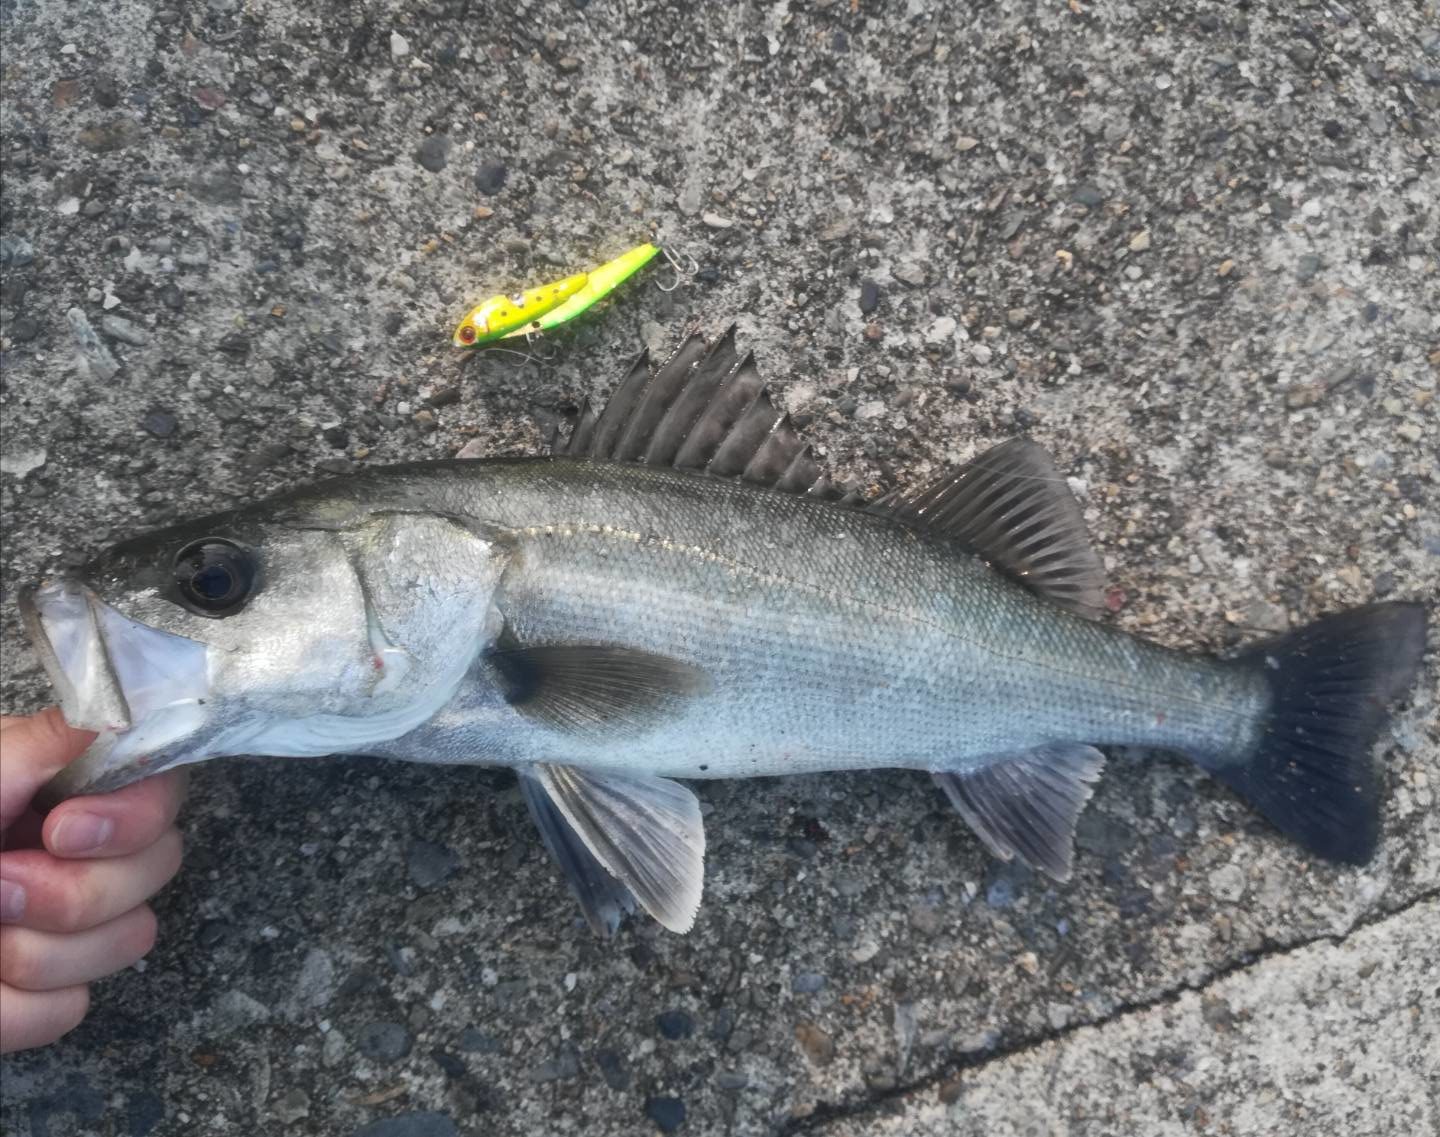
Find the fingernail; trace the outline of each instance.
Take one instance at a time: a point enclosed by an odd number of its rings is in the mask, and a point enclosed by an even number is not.
[[[58,855],[71,856],[94,852],[102,848],[112,835],[115,827],[113,819],[85,812],[69,813],[57,823],[50,840],[51,849]]]
[[[23,916],[26,903],[26,889],[20,884],[6,880],[0,880],[0,922],[9,923],[18,922]]]

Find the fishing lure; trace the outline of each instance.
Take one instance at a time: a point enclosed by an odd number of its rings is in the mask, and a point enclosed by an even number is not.
[[[647,242],[594,269],[512,295],[498,295],[473,308],[456,327],[452,340],[455,347],[472,348],[505,339],[540,333],[575,318],[609,294],[661,252],[659,247]]]

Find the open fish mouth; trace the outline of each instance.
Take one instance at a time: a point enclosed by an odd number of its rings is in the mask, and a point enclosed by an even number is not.
[[[41,792],[51,803],[75,794],[105,792],[144,778],[171,763],[156,760],[162,749],[197,731],[205,722],[209,687],[207,645],[133,621],[105,603],[78,581],[62,577],[25,591],[18,601],[23,621],[59,699],[63,716],[72,727],[99,732],[95,741]]]

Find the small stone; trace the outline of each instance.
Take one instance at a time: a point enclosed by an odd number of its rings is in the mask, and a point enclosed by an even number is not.
[[[82,309],[72,308],[67,311],[66,316],[79,348],[81,356],[94,376],[102,382],[109,382],[119,373],[120,365],[111,351],[99,338]]]
[[[150,334],[147,330],[130,320],[111,314],[105,314],[100,321],[100,328],[108,337],[133,346],[143,346],[149,342]]]
[[[647,1099],[645,1106],[645,1114],[659,1129],[662,1133],[673,1133],[679,1130],[686,1118],[686,1108],[683,1100],[674,1097],[657,1096]]]
[[[459,387],[453,386],[434,391],[426,400],[431,407],[439,408],[455,404],[461,400],[461,391]]]
[[[1286,394],[1286,405],[1293,410],[1314,405],[1320,402],[1325,394],[1325,387],[1320,384],[1299,384],[1289,389]]]
[[[906,262],[892,270],[892,276],[902,283],[912,287],[921,287],[925,284],[927,279],[925,269],[920,265],[913,262]]]
[[[947,316],[942,316],[934,320],[925,334],[926,342],[934,344],[941,343],[953,337],[958,327],[958,323],[954,318]]]
[[[690,1015],[684,1011],[676,1009],[662,1013],[657,1018],[657,1026],[662,1036],[668,1040],[677,1041],[691,1037],[694,1032],[694,1022]]]
[[[573,56],[563,56],[557,60],[557,66],[559,70],[565,73],[573,73],[577,71],[581,68],[581,60]]]
[[[37,321],[28,315],[23,315],[18,317],[10,324],[8,332],[11,339],[17,343],[25,343],[33,341],[39,335],[39,325]]]
[[[1037,954],[1031,950],[1017,956],[1015,960],[1016,965],[1019,969],[1032,976],[1038,974],[1039,968],[1039,960]]]
[[[794,993],[803,994],[809,994],[818,992],[826,986],[827,981],[824,975],[816,973],[802,973],[793,977],[791,986]]]
[[[439,173],[447,164],[451,144],[449,138],[442,134],[433,134],[424,139],[415,154],[416,160],[422,167],[433,173]]]
[[[1093,209],[1101,206],[1105,200],[1105,196],[1102,190],[1092,184],[1080,183],[1072,190],[1071,201]]]
[[[1401,438],[1408,442],[1414,443],[1419,442],[1423,435],[1423,429],[1419,424],[1407,422],[1397,427],[1396,432]]]
[[[374,1121],[354,1131],[352,1137],[458,1137],[458,1131],[453,1121],[448,1115],[433,1111],[425,1111],[403,1114]]]
[[[12,234],[4,234],[0,239],[0,267],[23,267],[32,263],[34,259],[34,248],[32,243],[26,238]]]
[[[1308,282],[1314,278],[1323,266],[1322,258],[1314,253],[1301,256],[1297,264],[1297,278],[1303,283]]]
[[[608,1087],[613,1090],[620,1091],[627,1090],[632,1079],[620,1053],[612,1049],[603,1049],[596,1052],[595,1060]]]
[[[118,105],[120,98],[120,94],[118,84],[114,76],[102,73],[96,76],[92,85],[92,90],[95,101],[101,108],[110,109]]]
[[[870,278],[866,278],[861,281],[859,299],[859,308],[862,314],[868,315],[878,308],[881,296],[881,291],[877,282]]]
[[[503,163],[493,160],[485,160],[478,165],[474,180],[475,185],[478,191],[488,196],[494,196],[500,193],[506,183],[508,176],[508,169]]]
[[[361,1054],[374,1059],[384,1061],[396,1061],[408,1056],[412,1047],[411,1035],[402,1024],[395,1022],[378,1022],[369,1024],[361,1028],[356,1045]]]
[[[184,295],[177,285],[172,282],[168,282],[159,290],[159,296],[162,302],[173,311],[182,311],[184,306]]]
[[[8,474],[17,478],[21,478],[44,465],[48,454],[45,448],[28,449],[7,451],[0,455],[0,473]]]
[[[1129,241],[1129,249],[1134,252],[1142,252],[1151,248],[1151,235],[1149,229],[1137,232]]]
[[[460,868],[460,861],[456,854],[444,846],[425,840],[416,840],[411,845],[407,854],[407,868],[412,882],[421,888],[431,889],[449,879]]]
[[[993,351],[987,344],[974,344],[969,351],[972,358],[977,364],[984,365],[990,363],[993,357]]]
[[[411,49],[408,40],[398,32],[392,31],[390,38],[390,50],[393,59],[399,59],[409,55]]]
[[[702,213],[702,222],[708,227],[714,229],[728,229],[734,225],[734,221],[721,215],[711,211],[706,211]]]
[[[963,153],[975,149],[979,144],[979,139],[969,136],[961,136],[956,139],[955,147],[957,151]]]
[[[272,1112],[284,1125],[292,1125],[296,1122],[308,1116],[310,1103],[308,1097],[302,1089],[292,1088],[275,1105]]]
[[[578,1051],[570,1044],[565,1044],[555,1057],[531,1069],[529,1073],[530,1080],[538,1084],[544,1084],[556,1081],[573,1079],[578,1076],[580,1068]]]
[[[1245,626],[1255,630],[1276,633],[1283,632],[1289,629],[1289,619],[1283,607],[1265,600],[1256,600],[1247,605],[1243,612],[1242,619]]]
[[[231,989],[220,996],[214,1004],[211,1013],[211,1030],[218,1036],[228,1035],[266,1022],[270,1017],[270,1009],[239,989]]]
[[[458,1044],[459,1049],[469,1052],[488,1053],[499,1053],[502,1049],[500,1040],[494,1036],[474,1028],[466,1028],[461,1034]]]
[[[343,450],[349,445],[349,434],[344,428],[337,426],[325,428],[322,432],[322,438],[333,448]]]
[[[723,1091],[734,1092],[745,1088],[749,1083],[748,1075],[739,1071],[722,1071],[716,1075],[716,1086]]]
[[[884,334],[883,329],[878,322],[871,322],[866,325],[863,331],[863,336],[868,342],[877,343],[882,340]]]
[[[835,1058],[835,1043],[829,1034],[812,1023],[802,1022],[795,1027],[795,1036],[802,1050],[813,1064],[820,1066],[829,1065]]]
[[[1236,903],[1244,896],[1246,889],[1246,879],[1244,871],[1236,865],[1225,865],[1211,873],[1208,878],[1211,893],[1216,899],[1229,903]]]

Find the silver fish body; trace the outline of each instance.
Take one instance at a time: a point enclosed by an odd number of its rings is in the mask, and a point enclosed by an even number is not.
[[[700,901],[705,840],[698,799],[678,781],[884,767],[926,770],[992,853],[1068,878],[1075,823],[1105,762],[1098,745],[1135,744],[1182,752],[1247,798],[1287,834],[1334,860],[1365,861],[1378,841],[1379,782],[1369,753],[1391,702],[1410,686],[1425,646],[1425,608],[1390,602],[1337,614],[1225,660],[1171,651],[1104,624],[1101,573],[1074,499],[1046,453],[1029,440],[1013,439],[916,492],[861,503],[839,494],[767,395],[751,360],[738,357],[732,332],[711,347],[693,337],[656,371],[639,362],[599,416],[587,409],[550,458],[438,462],[364,472],[126,542],[22,597],[22,614],[71,724],[99,731],[96,742],[49,786],[50,797],[110,790],[169,767],[237,753],[300,757],[336,753],[514,767],[529,809],[593,928],[610,932],[637,903],[674,931],[689,929]]]
[[[567,764],[703,779],[888,767],[940,770],[984,765],[996,756],[1077,737],[1099,744],[1138,744],[1225,755],[1248,751],[1269,699],[1260,677],[1201,656],[1175,652],[1057,608],[999,574],[973,553],[877,514],[689,472],[570,458],[433,465],[370,481],[363,492],[371,501],[422,502],[476,521],[514,552],[495,602],[505,623],[524,644],[561,643],[588,638],[685,660],[708,678],[707,686],[643,732],[572,732],[535,722],[507,703],[483,664],[486,648],[475,628],[478,665],[444,709],[415,730],[376,748],[379,754],[416,761]]]

